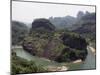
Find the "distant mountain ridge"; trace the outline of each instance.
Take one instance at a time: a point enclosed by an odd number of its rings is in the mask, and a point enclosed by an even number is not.
[[[77,18],[70,16],[66,16],[64,17],[50,17],[49,19],[52,24],[54,24],[57,29],[59,29],[70,28],[74,23],[75,25],[76,19]]]
[[[77,28],[73,30],[73,31],[78,33],[82,35],[86,38],[86,37],[93,38],[91,39],[95,38],[96,32],[96,13],[88,13],[86,14],[77,22],[75,26],[77,26]]]

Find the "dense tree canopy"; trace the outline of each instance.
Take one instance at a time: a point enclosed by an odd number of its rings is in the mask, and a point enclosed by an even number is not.
[[[21,43],[25,36],[28,32],[28,28],[27,27],[24,23],[16,21],[12,21],[12,26],[11,24],[12,30],[12,45],[17,45]]]
[[[41,18],[42,19],[37,19],[32,22],[32,29],[31,30],[46,31],[54,31],[55,30],[55,26],[47,19]]]
[[[29,52],[33,55],[44,57],[52,60],[60,61],[58,60],[60,56],[60,58],[64,60],[62,62],[67,61],[66,59],[71,59],[69,60],[72,61],[80,58],[80,59],[84,60],[86,58],[87,52],[87,44],[86,40],[79,35],[75,33],[71,32],[67,30],[57,30],[52,32],[53,26],[49,21],[50,20],[41,19],[43,20],[39,19],[38,20],[36,19],[32,24],[32,29],[30,33],[30,36],[26,37],[23,42],[23,49],[24,49]],[[65,50],[66,50],[64,55],[63,53],[64,49]],[[41,30],[42,26],[44,29],[42,30],[42,28]],[[47,30],[44,32],[43,30]],[[49,33],[48,31],[49,29]],[[68,51],[69,49],[69,53]],[[67,58],[65,59],[63,58]]]
[[[12,66],[11,65],[12,69],[11,67],[12,72],[11,70],[12,73],[10,74],[14,75],[19,74],[32,73],[41,72],[45,72],[46,70],[40,65],[35,65],[37,64],[33,61],[29,61],[20,57],[16,56],[16,53],[12,52],[12,64],[11,62]]]

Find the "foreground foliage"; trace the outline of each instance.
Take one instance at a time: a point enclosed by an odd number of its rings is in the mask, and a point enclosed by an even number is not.
[[[11,70],[12,73],[10,74],[14,75],[18,74],[31,73],[41,72],[45,72],[46,70],[40,65],[36,65],[34,61],[29,61],[25,59],[21,58],[15,55],[17,54],[13,52],[12,55],[11,69],[12,71]]]

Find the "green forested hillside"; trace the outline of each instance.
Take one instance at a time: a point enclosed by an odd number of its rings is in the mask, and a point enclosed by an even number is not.
[[[87,41],[92,43],[92,46],[93,44],[95,48],[96,34],[96,13],[88,13],[86,14],[82,17],[81,18],[76,24],[77,26],[78,27],[74,30],[73,31],[80,34],[80,35],[86,39],[87,39]]]
[[[87,54],[87,43],[85,39],[83,38],[78,34],[71,32],[67,30],[55,30],[55,28],[52,23],[49,22],[51,21],[44,19],[39,19],[35,20],[32,24],[32,26],[31,30],[30,35],[25,38],[23,42],[23,46],[24,50],[28,51],[29,52],[33,55],[44,57],[49,59],[54,60],[58,62],[63,62],[67,61],[68,62],[73,61],[79,59],[85,60],[84,59],[86,58]],[[62,53],[65,52],[64,54]],[[60,60],[59,58],[60,56]]]
[[[28,29],[26,25],[24,23],[16,21],[12,21],[11,30],[12,28],[12,45],[20,45],[22,41],[27,34],[28,33]]]

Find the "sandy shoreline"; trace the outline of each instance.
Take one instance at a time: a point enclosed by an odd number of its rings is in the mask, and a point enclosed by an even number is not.
[[[67,64],[68,63],[64,64],[61,66],[47,66],[47,70],[50,71],[65,71],[69,70],[69,66],[68,68]],[[73,63],[74,64],[84,62],[80,59],[79,59],[77,60],[76,60],[72,62],[69,63]]]
[[[88,46],[89,50],[91,50],[94,55],[96,55],[96,51],[95,48],[94,48],[90,46]]]
[[[79,63],[84,62],[80,59],[76,60],[71,63]]]
[[[68,69],[68,67],[64,66],[56,67],[58,66],[48,66],[47,69],[49,71],[67,71]]]

